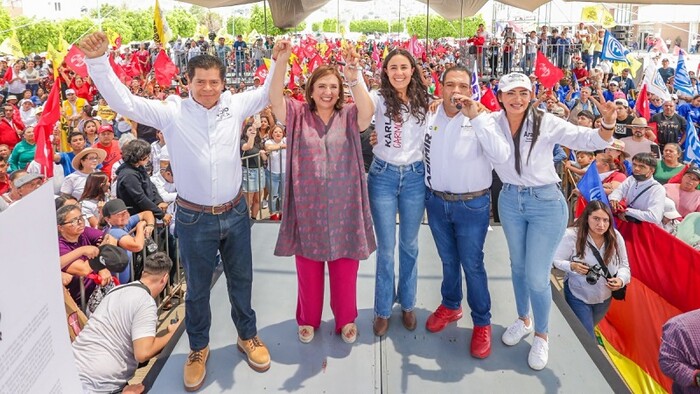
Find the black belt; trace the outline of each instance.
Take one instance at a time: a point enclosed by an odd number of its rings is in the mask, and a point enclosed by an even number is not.
[[[218,215],[226,212],[231,210],[243,197],[243,194],[240,190],[236,197],[230,201],[220,205],[212,206],[201,205],[190,202],[180,197],[175,198],[178,205],[184,208],[200,212],[208,213],[214,215]]]
[[[474,192],[455,194],[453,193],[431,190],[431,193],[441,198],[446,201],[454,202],[457,201],[468,201],[482,196],[488,193],[490,189],[486,189]]]

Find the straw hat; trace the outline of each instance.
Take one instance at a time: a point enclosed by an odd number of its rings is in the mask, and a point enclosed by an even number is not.
[[[86,148],[81,151],[77,154],[75,156],[72,161],[72,165],[75,170],[82,171],[81,160],[86,156],[91,153],[98,154],[98,163],[102,163],[106,157],[106,153],[104,150],[96,148]]]

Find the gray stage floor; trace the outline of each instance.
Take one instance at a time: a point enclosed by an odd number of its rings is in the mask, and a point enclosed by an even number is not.
[[[550,356],[548,366],[538,373],[527,366],[527,356],[533,336],[511,348],[502,344],[499,337],[516,316],[507,249],[501,227],[495,227],[486,238],[485,257],[492,299],[493,347],[491,356],[484,361],[471,358],[468,348],[472,325],[467,304],[463,302],[465,317],[438,334],[429,333],[424,326],[426,318],[440,303],[441,266],[429,228],[423,225],[420,234],[419,274],[417,305],[418,328],[413,332],[406,331],[400,323],[400,309],[396,305],[387,336],[382,341],[372,334],[374,270],[375,256],[361,263],[358,281],[359,335],[357,343],[348,346],[335,333],[327,292],[323,323],[311,344],[302,344],[297,340],[296,309],[296,279],[293,259],[272,256],[279,225],[271,223],[257,223],[253,228],[254,283],[253,305],[257,313],[259,334],[271,351],[272,365],[268,372],[261,374],[250,369],[235,346],[237,336],[229,314],[230,308],[223,275],[212,290],[212,307],[213,319],[207,377],[201,393],[237,393],[289,392],[304,393],[425,393],[502,392],[543,393],[588,391],[598,393],[612,392],[611,387],[557,307],[553,305],[550,322]],[[157,376],[150,392],[157,393],[183,392],[182,369],[189,349],[187,337],[183,334]]]

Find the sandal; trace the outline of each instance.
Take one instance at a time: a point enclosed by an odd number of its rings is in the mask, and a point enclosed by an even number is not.
[[[351,344],[355,342],[357,337],[358,332],[356,324],[354,322],[346,324],[343,328],[342,327],[341,334],[342,338],[345,343]]]
[[[307,344],[311,342],[313,339],[315,331],[313,327],[309,325],[302,325],[298,327],[298,334],[299,340],[303,343]]]

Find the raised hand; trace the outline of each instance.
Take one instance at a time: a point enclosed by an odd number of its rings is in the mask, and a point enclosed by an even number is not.
[[[456,106],[458,102],[461,106],[461,110],[463,114],[471,119],[473,119],[478,116],[481,111],[480,103],[471,99],[471,98],[460,94],[456,94],[451,97]]]
[[[342,50],[342,55],[346,62],[346,65],[343,69],[343,73],[345,77],[346,81],[355,81],[362,76],[358,76],[359,65],[360,57],[355,50],[354,46],[346,44]]]
[[[279,39],[273,47],[272,55],[273,59],[277,60],[281,56],[287,59],[291,55],[292,51],[292,46],[290,41],[286,39]]]
[[[617,118],[616,106],[614,102],[610,101],[600,105],[599,110],[602,117],[602,121],[607,125],[615,125]]]
[[[86,58],[96,58],[102,56],[108,50],[109,40],[107,36],[104,32],[99,31],[90,34],[84,37],[80,42],[78,46],[84,53]]]

